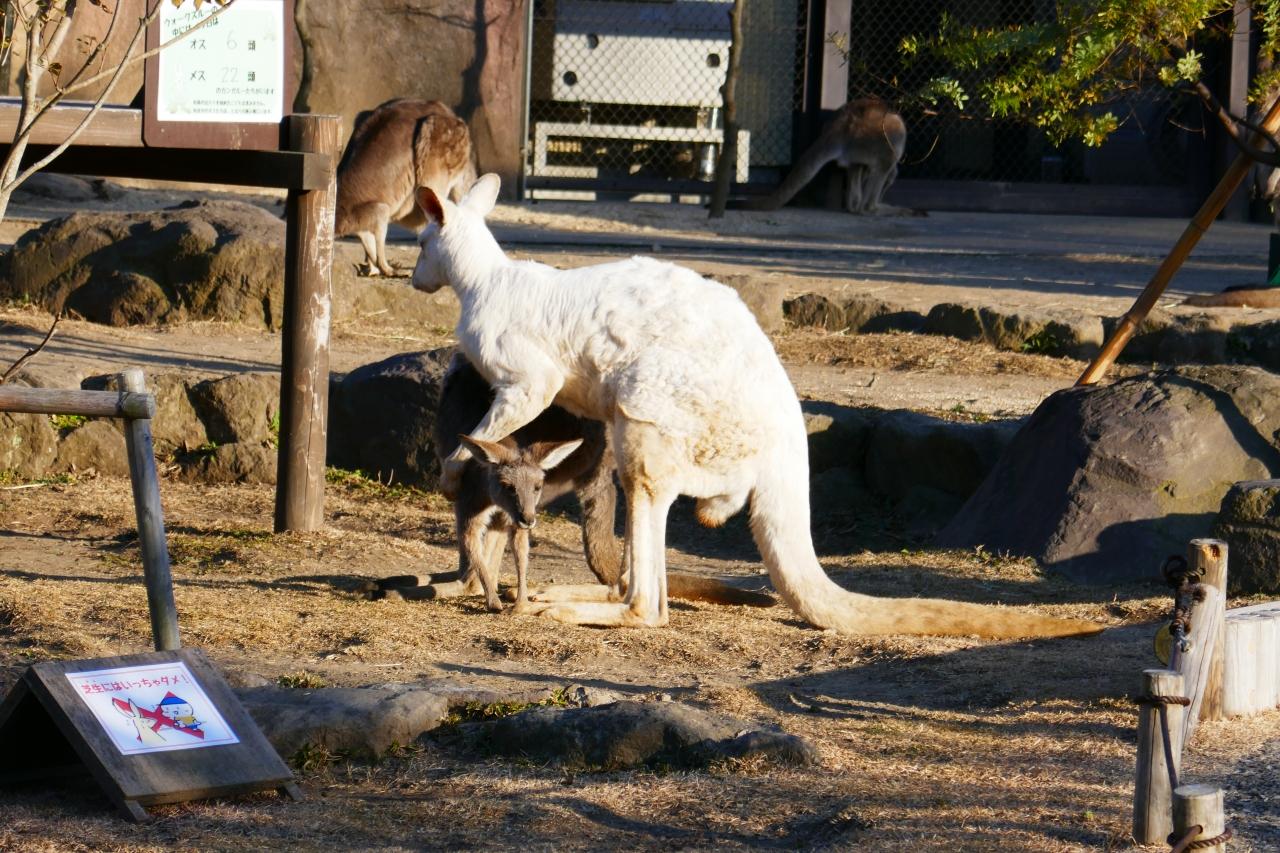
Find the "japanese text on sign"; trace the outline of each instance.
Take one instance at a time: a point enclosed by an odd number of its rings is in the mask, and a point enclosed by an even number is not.
[[[159,53],[158,62],[157,118],[162,121],[233,122],[280,122],[284,109],[284,3],[279,0],[238,0],[212,21]],[[162,44],[183,33],[221,8],[210,2],[197,10],[186,3],[176,9],[169,3],[162,3],[159,25]]]

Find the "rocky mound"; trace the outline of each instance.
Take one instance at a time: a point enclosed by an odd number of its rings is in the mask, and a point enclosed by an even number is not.
[[[85,319],[115,325],[206,319],[236,321],[278,329],[282,314],[284,222],[263,209],[238,201],[187,202],[161,211],[134,213],[80,213],[50,221],[23,236],[0,262],[0,295],[34,302],[53,312],[62,307]]]
[[[1184,552],[1188,539],[1210,534],[1225,493],[1238,481],[1275,477],[1280,470],[1280,378],[1256,367],[1215,366],[1169,369],[1124,379],[1108,385],[1066,389],[1047,398],[1021,428],[988,476],[936,540],[947,547],[976,547],[1029,556],[1077,581],[1098,583],[1154,579],[1165,556]]]

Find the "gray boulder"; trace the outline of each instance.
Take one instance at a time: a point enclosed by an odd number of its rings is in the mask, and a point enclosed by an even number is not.
[[[244,373],[201,382],[193,386],[190,394],[195,411],[207,430],[208,439],[218,444],[240,442],[263,442],[271,440],[278,431],[280,380],[278,374]]]
[[[902,501],[917,487],[927,487],[964,500],[977,489],[1017,431],[1020,422],[1006,420],[983,423],[951,421],[907,410],[884,412],[871,427],[866,450],[865,475],[870,487],[893,500]]]
[[[1036,352],[1045,354],[1088,357],[1097,352],[1103,341],[1103,324],[1100,318],[1069,313],[1010,311],[983,306],[979,307],[941,302],[930,310],[925,320],[924,331],[967,340],[983,341],[1003,350]]]
[[[594,707],[572,708],[536,708],[475,726],[478,741],[494,754],[575,768],[619,769],[649,766],[700,767],[719,759],[761,756],[786,764],[809,765],[820,763],[816,750],[804,739],[777,731],[755,729],[742,721],[674,702],[648,703],[621,701]]]
[[[410,745],[423,733],[439,726],[449,714],[448,702],[442,697],[426,690],[398,690],[371,688],[324,688],[304,690],[259,687],[240,690],[239,695],[249,713],[278,752],[287,757],[308,745],[362,757],[378,757],[395,745]]]
[[[0,413],[0,471],[10,471],[21,477],[38,477],[44,475],[57,455],[57,434],[47,415]]]
[[[139,213],[78,213],[48,222],[22,236],[0,263],[0,295],[31,300],[51,311],[65,308],[86,319],[114,325],[206,319],[243,322],[278,329],[282,312],[284,223],[258,206],[228,201],[188,202],[162,211]]]
[[[91,420],[62,436],[57,449],[57,455],[52,467],[52,471],[73,473],[94,470],[101,474],[112,476],[129,476],[129,471],[124,436],[113,420]]]
[[[278,448],[258,442],[235,442],[200,451],[184,459],[182,474],[184,480],[208,483],[226,483],[275,484],[277,475],[278,457]]]
[[[808,437],[809,465],[811,474],[816,474],[834,467],[852,467],[860,470],[871,428],[872,420],[866,411],[828,402],[806,400],[801,403]]]
[[[1280,378],[1257,368],[1217,366],[1180,368],[1144,374],[1100,386],[1069,388],[1048,397],[1024,424],[987,478],[935,540],[943,547],[984,547],[1033,557],[1046,566],[1081,582],[1108,583],[1156,579],[1165,556],[1184,552],[1189,539],[1208,535],[1225,493],[1237,481],[1271,477],[1280,471]]]
[[[434,485],[439,472],[431,437],[441,384],[454,349],[446,347],[430,351],[402,354],[358,368],[330,387],[329,464],[364,471],[381,479],[414,485]]]
[[[192,379],[176,373],[148,373],[145,377],[145,389],[154,396],[156,401],[156,412],[151,424],[153,443],[157,455],[162,458],[201,447],[209,440],[208,433],[190,398]],[[115,375],[95,375],[82,380],[81,387],[86,390],[119,390]],[[115,428],[120,429],[120,421],[111,421]]]
[[[1280,593],[1280,480],[1261,480],[1236,483],[1226,492],[1212,535],[1227,541],[1229,549],[1228,585],[1235,594]]]

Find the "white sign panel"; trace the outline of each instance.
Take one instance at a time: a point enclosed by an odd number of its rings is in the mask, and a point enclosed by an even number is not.
[[[284,113],[284,3],[279,0],[237,0],[211,22],[160,52],[158,60],[157,120],[164,121],[233,122],[279,123]],[[175,8],[173,3],[162,0],[159,20],[161,44],[173,39],[221,9],[213,2],[203,3],[198,11],[190,2]]]
[[[127,667],[65,674],[69,681],[123,755],[195,748],[238,743],[238,739],[182,661],[170,663]]]

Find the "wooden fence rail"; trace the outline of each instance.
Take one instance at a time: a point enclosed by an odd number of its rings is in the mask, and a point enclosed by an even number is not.
[[[156,410],[154,397],[146,392],[142,370],[130,369],[117,375],[118,391],[84,391],[0,386],[0,412],[43,414],[57,414],[119,418],[125,420],[125,438],[154,643],[158,652],[181,648],[179,635],[152,438],[151,420]]]

